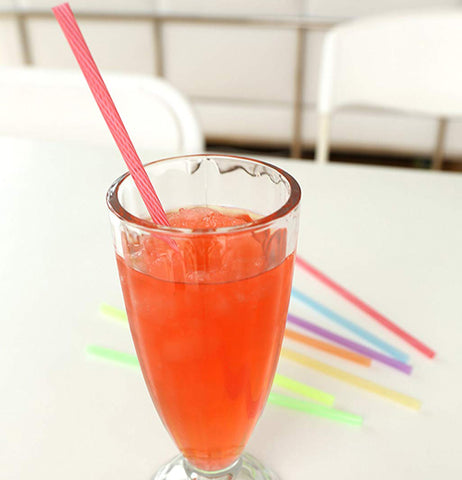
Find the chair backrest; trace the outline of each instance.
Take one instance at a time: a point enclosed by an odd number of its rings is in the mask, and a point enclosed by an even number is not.
[[[462,116],[462,66],[459,60],[462,42],[462,9],[457,8],[419,10],[379,16],[348,22],[333,28],[327,33],[323,48],[318,101],[318,112],[320,116],[320,133],[317,157],[324,161],[323,138],[328,131],[328,115],[338,108],[346,106],[370,106],[442,117]]]
[[[113,140],[99,110],[80,71],[65,71],[31,68],[0,68],[0,135],[79,142],[101,145],[113,145]],[[166,81],[153,77],[139,75],[113,74],[104,74],[105,81],[136,148],[155,151],[162,155],[171,155],[199,152],[204,149],[204,139],[196,117],[187,99]]]

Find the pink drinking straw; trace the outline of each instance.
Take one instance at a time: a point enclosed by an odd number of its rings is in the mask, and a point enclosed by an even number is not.
[[[432,359],[435,355],[434,351],[380,313],[354,295],[343,287],[338,284],[299,256],[296,256],[296,264],[344,298],[402,339],[428,357]]]
[[[59,23],[90,88],[113,137],[124,159],[152,219],[157,224],[165,225],[169,224],[164,210],[128,134],[95,62],[80,30],[73,13],[68,3],[64,3],[51,9]]]

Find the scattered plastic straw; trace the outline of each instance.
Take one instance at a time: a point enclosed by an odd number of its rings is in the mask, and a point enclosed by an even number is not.
[[[371,365],[371,359],[368,357],[334,345],[300,333],[290,329],[286,328],[285,333],[285,337],[299,342],[309,346],[352,362],[368,367]]]
[[[317,402],[330,407],[334,404],[335,397],[327,393],[309,386],[303,383],[277,373],[274,378],[273,385],[281,387],[311,399]]]
[[[344,346],[353,351],[352,353],[344,349],[338,349],[335,354],[336,347],[329,344],[288,329],[285,332],[285,337],[293,339],[312,346],[316,343],[323,344],[322,350],[328,351],[333,354],[345,358],[350,355],[349,359],[353,361],[355,351],[358,355],[358,363],[365,362],[364,365],[370,366],[370,360],[367,364],[367,358],[375,360],[409,375],[412,371],[412,366],[394,359],[374,350],[341,336],[327,330],[308,321],[288,313],[287,321],[292,323],[323,337],[333,342]],[[99,307],[100,313],[113,319],[118,321],[127,322],[127,316],[125,311],[105,303],[101,303]],[[342,353],[338,354],[339,350]]]
[[[285,330],[285,337],[292,339],[338,356],[366,366],[370,366],[370,359],[373,359],[399,370],[409,374],[412,372],[412,366],[394,359],[339,335],[333,333],[306,320],[297,317],[291,314],[288,314],[287,320],[316,334],[346,347],[352,351],[336,347],[330,344],[289,329]],[[99,312],[108,317],[123,322],[128,322],[126,311],[110,305],[106,303],[101,303],[99,307]]]
[[[312,275],[318,280],[333,290],[375,320],[419,351],[430,358],[435,357],[435,351],[434,351],[390,320],[337,283],[303,259],[298,256],[295,263]]]
[[[99,311],[101,314],[106,316],[112,319],[127,323],[128,320],[126,312],[123,310],[110,305],[105,303],[101,303],[99,307]]]
[[[117,110],[82,34],[68,3],[64,3],[51,9],[59,23],[90,88],[114,139],[125,161],[144,202],[154,222],[163,225],[168,225],[168,220],[146,172],[138,156]]]
[[[90,354],[110,361],[119,363],[131,366],[139,367],[139,363],[136,355],[131,354],[104,347],[97,345],[88,345],[86,348],[86,352]]]
[[[334,402],[335,397],[327,393],[309,386],[303,383],[282,375],[276,373],[274,380],[274,385],[287,389],[323,404],[327,406],[332,406]],[[136,355],[127,353],[97,345],[88,345],[86,349],[87,353],[114,362],[125,364],[131,366],[135,366],[139,367],[139,363]]]
[[[272,392],[271,392],[267,401],[275,405],[283,406],[290,409],[302,411],[318,416],[345,423],[352,425],[361,425],[363,421],[362,417],[357,415],[342,411],[319,405],[313,403]]]
[[[335,400],[334,396],[320,390],[314,388],[285,376],[276,373],[274,380],[274,385],[290,390],[327,406],[332,406]],[[139,363],[136,355],[127,353],[97,345],[88,345],[86,349],[87,353],[114,362],[121,363],[126,365],[139,367]]]
[[[277,393],[271,392],[269,396],[268,402],[288,408],[303,411],[318,416],[345,423],[356,425],[361,425],[363,419],[356,415],[330,408],[326,406],[292,398],[288,396]],[[139,363],[136,355],[126,353],[104,347],[97,345],[88,345],[86,348],[87,353],[110,361],[134,367],[139,367]],[[334,398],[330,395],[324,392],[311,388],[306,385],[281,375],[277,375],[277,381],[281,387],[289,389],[298,393],[317,398],[322,399],[324,403],[329,402],[333,402]],[[305,394],[309,391],[309,395]]]
[[[352,350],[400,371],[407,374],[411,374],[412,370],[412,366],[408,364],[399,361],[394,358],[385,355],[377,351],[334,333],[308,321],[295,316],[291,314],[288,314],[287,320],[291,323],[303,328],[313,333]]]
[[[339,335],[337,335],[307,321],[289,314],[287,318],[289,322],[291,322],[329,340],[344,346],[358,354],[358,359],[367,357],[378,361],[408,374],[412,373],[412,366],[394,359]],[[334,354],[334,346],[287,329],[286,330],[285,336],[310,345],[313,347],[316,341],[320,347],[316,347]],[[127,316],[125,311],[102,302],[99,307],[100,313],[113,319],[125,322],[127,322]],[[338,349],[348,356],[348,350]],[[320,348],[322,342],[326,348]]]
[[[388,399],[392,401],[413,409],[418,411],[421,407],[421,402],[411,397],[392,390],[370,381],[336,368],[307,356],[283,347],[281,352],[281,356],[296,362],[329,376]]]
[[[322,315],[349,330],[378,348],[399,360],[405,362],[409,359],[409,356],[405,353],[399,350],[351,321],[331,310],[325,306],[317,302],[298,290],[293,288],[292,291],[292,296],[306,305],[322,314]]]

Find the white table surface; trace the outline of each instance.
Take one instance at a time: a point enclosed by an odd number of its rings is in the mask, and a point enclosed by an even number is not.
[[[330,479],[359,480],[462,478],[462,414],[462,176],[457,174],[332,164],[322,167],[303,161],[275,160],[298,178],[304,190],[299,253],[438,351],[435,361],[424,358],[302,272],[296,271],[295,285],[323,303],[410,352],[416,372],[409,377],[379,365],[367,370],[290,343],[296,349],[421,399],[424,407],[417,413],[281,359],[279,371],[336,395],[338,408],[364,415],[364,426],[353,427],[268,405],[247,448],[279,473],[282,480]],[[132,352],[133,348],[126,327],[101,317],[96,310],[101,300],[122,306],[105,205],[105,191],[124,168],[116,150],[18,140],[0,139],[0,279],[2,330],[0,341],[0,478],[7,480],[148,479],[160,464],[176,454],[176,449],[157,417],[139,371],[86,357],[85,345],[95,343]],[[342,331],[294,301],[291,310],[341,333]]]

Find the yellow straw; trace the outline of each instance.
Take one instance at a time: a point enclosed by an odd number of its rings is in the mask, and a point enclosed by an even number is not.
[[[282,348],[281,356],[318,371],[324,374],[368,391],[418,411],[421,407],[421,403],[419,400],[387,388],[380,385],[324,363],[307,356],[286,348]]]
[[[101,314],[116,320],[126,323],[128,322],[127,313],[123,310],[105,303],[101,303],[99,306],[99,311]]]
[[[273,381],[273,385],[289,390],[306,397],[317,402],[325,405],[329,407],[333,405],[335,400],[334,396],[322,391],[309,386],[303,383],[297,381],[289,377],[284,376],[280,374],[276,373]]]

